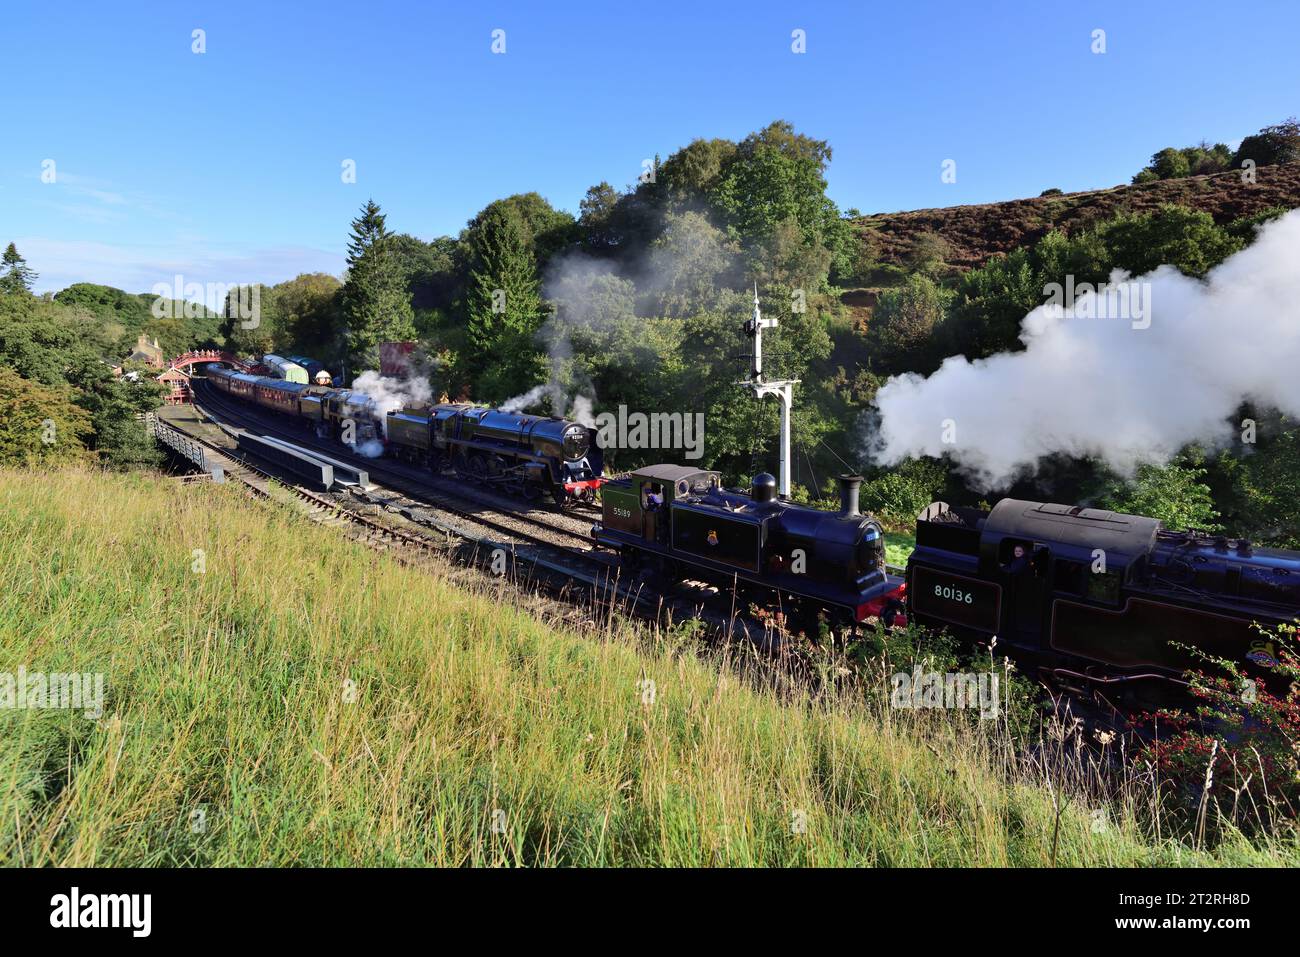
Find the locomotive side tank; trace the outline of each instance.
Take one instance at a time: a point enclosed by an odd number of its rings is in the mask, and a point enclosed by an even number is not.
[[[1276,651],[1266,632],[1300,618],[1300,552],[1255,548],[1248,542],[1189,532],[1170,532],[1154,519],[1097,509],[1003,499],[990,511],[954,508],[935,502],[917,520],[917,544],[907,568],[910,617],[932,627],[945,627],[974,638],[998,638],[998,646],[1047,678],[1080,687],[1103,688],[1126,703],[1157,706],[1185,694],[1185,671],[1204,666],[1189,648],[1238,663],[1244,672],[1265,678]]]

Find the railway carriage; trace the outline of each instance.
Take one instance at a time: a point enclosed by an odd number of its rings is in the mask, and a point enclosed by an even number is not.
[[[296,416],[299,412],[300,394],[308,387],[297,382],[260,378],[253,385],[253,397],[257,404],[275,411]]]
[[[601,482],[602,456],[594,441],[594,429],[562,419],[501,411],[464,403],[401,409],[382,415],[372,396],[357,391],[239,373],[214,364],[206,366],[208,379],[218,389],[294,419],[321,437],[342,441],[370,456],[384,453],[422,465],[437,475],[449,471],[476,485],[495,486],[533,501],[548,495],[560,505],[593,501]]]

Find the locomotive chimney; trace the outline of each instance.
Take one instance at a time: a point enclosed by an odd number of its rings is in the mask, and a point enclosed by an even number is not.
[[[861,475],[841,475],[838,479],[840,489],[841,505],[840,516],[844,518],[852,518],[860,516],[859,505],[859,488],[863,480]]]

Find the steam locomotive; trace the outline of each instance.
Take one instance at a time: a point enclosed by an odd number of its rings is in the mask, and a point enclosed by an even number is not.
[[[902,579],[885,573],[884,534],[879,522],[858,512],[859,476],[841,478],[841,509],[830,513],[777,499],[775,477],[763,472],[754,477],[749,495],[723,489],[717,472],[676,465],[654,465],[631,473],[626,479],[607,480],[601,490],[602,521],[591,529],[597,543],[617,551],[623,564],[632,571],[647,570],[670,581],[690,577],[759,594],[776,595],[796,626],[808,630],[822,610],[830,614],[832,626],[851,627],[873,615],[890,622],[903,620]]]
[[[313,429],[319,437],[336,439],[372,457],[383,453],[419,464],[438,475],[448,470],[479,485],[495,486],[533,501],[549,496],[560,506],[592,501],[602,481],[602,456],[592,429],[563,419],[505,412],[467,404],[442,404],[383,412],[369,395],[353,390],[306,384],[236,372],[217,365],[206,366],[207,379],[219,390],[290,417]]]
[[[1236,662],[1246,676],[1266,679],[1278,661],[1277,627],[1300,621],[1300,552],[1255,547],[1246,541],[1164,529],[1157,520],[1096,509],[1004,499],[989,511],[932,503],[916,521],[916,543],[903,580],[886,573],[881,525],[858,512],[858,477],[841,476],[841,510],[832,513],[776,500],[773,476],[756,475],[749,495],[722,489],[718,473],[660,464],[603,485],[603,520],[591,530],[598,544],[617,550],[629,571],[648,569],[669,581],[689,577],[780,596],[806,631],[819,609],[851,627],[872,616],[892,625],[910,621],[989,645],[1015,659],[1022,670],[1054,686],[1130,711],[1186,702],[1188,670],[1206,667],[1199,653]]]
[[[1124,708],[1155,707],[1186,696],[1185,671],[1205,666],[1189,649],[1236,662],[1247,676],[1266,679],[1277,658],[1276,627],[1300,619],[1300,552],[1255,547],[1248,541],[1166,530],[1155,519],[1087,508],[1004,499],[989,511],[932,504],[917,518],[916,545],[907,565],[908,612],[914,621],[991,642],[1017,659],[1025,670],[1077,692],[1098,695]]]

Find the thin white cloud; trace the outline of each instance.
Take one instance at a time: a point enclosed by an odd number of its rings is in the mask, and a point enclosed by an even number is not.
[[[178,276],[182,278],[182,285],[227,286],[245,283],[276,284],[303,273],[320,272],[341,275],[346,265],[343,255],[305,246],[282,246],[250,251],[234,251],[189,236],[185,242],[164,246],[135,246],[76,240],[71,241],[22,236],[14,241],[30,267],[37,271],[36,292],[58,291],[80,281],[116,287],[132,293],[149,293],[158,284],[176,285]]]

